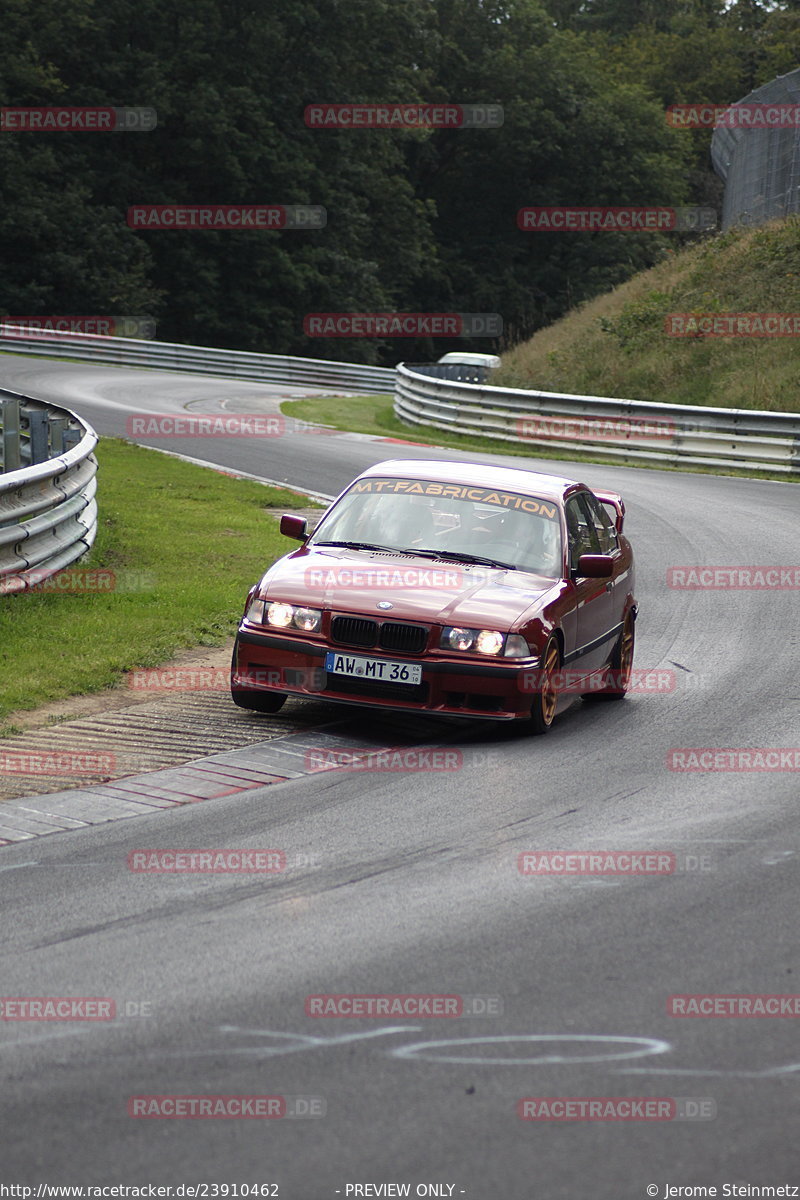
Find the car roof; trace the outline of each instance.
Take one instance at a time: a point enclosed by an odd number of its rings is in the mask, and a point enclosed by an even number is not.
[[[451,483],[471,484],[533,494],[548,499],[562,500],[566,492],[576,487],[587,486],[570,479],[521,469],[466,462],[416,459],[411,461],[398,459],[380,462],[365,470],[360,477],[397,475],[409,478],[433,480]]]
[[[437,361],[440,363],[456,363],[475,364],[479,365],[486,364],[494,366],[499,365],[501,360],[497,355],[479,352],[473,352],[451,351],[440,357]]]

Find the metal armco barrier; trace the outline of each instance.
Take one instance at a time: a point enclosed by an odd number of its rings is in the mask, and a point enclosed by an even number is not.
[[[0,325],[0,349],[13,353],[77,359],[82,361],[181,371],[253,381],[342,388],[371,393],[390,393],[394,384],[394,369],[334,361],[288,357],[160,342],[67,332],[56,335],[24,334],[13,326]]]
[[[547,449],[598,453],[621,462],[665,464],[688,467],[704,465],[767,471],[771,473],[800,473],[800,414],[699,407],[522,390],[459,382],[444,377],[437,364],[400,364],[396,370],[394,413],[405,423],[430,426],[454,432],[531,445],[532,452],[546,455]]]
[[[93,452],[99,439],[92,428],[68,410],[0,389],[0,449],[2,453],[0,480],[0,595],[23,591],[77,561],[93,544],[97,527],[96,482],[97,462]]]

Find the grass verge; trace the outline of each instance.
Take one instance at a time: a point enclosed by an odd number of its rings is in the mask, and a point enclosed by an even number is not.
[[[102,439],[98,448],[98,535],[91,553],[69,572],[77,584],[94,579],[106,591],[32,592],[0,597],[0,723],[7,714],[71,696],[99,691],[120,682],[123,673],[137,667],[154,667],[188,647],[221,645],[235,630],[247,590],[273,561],[292,547],[278,531],[278,517],[265,508],[312,508],[305,496],[225,475],[120,440]]]
[[[673,314],[800,314],[800,219],[795,215],[757,228],[740,228],[708,238],[677,252],[667,251],[663,262],[581,306],[506,353],[495,380],[498,385],[577,394],[611,396],[654,402],[797,413],[800,382],[797,336],[673,336],[667,331],[687,328],[687,323],[673,322]]]

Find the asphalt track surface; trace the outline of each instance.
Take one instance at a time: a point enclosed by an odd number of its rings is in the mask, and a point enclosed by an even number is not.
[[[633,695],[619,705],[571,704],[546,738],[528,739],[509,726],[419,723],[419,741],[439,739],[464,750],[464,767],[452,772],[330,772],[129,822],[45,837],[0,851],[3,996],[114,996],[120,1016],[111,1022],[2,1022],[2,1180],[22,1184],[278,1184],[282,1200],[404,1193],[351,1186],[409,1184],[409,1193],[491,1200],[620,1199],[665,1194],[666,1185],[717,1187],[717,1195],[759,1195],[723,1185],[800,1186],[797,1146],[800,1076],[797,1018],[679,1018],[667,1013],[673,994],[795,994],[798,990],[798,771],[675,772],[665,762],[673,747],[800,747],[798,591],[677,591],[665,584],[672,565],[792,565],[800,563],[800,489],[788,484],[539,461],[538,467],[621,490],[629,509],[626,529],[637,553],[639,607],[636,666],[676,671],[674,691]],[[0,385],[69,404],[105,434],[121,434],[132,412],[268,408],[291,389],[3,357]],[[151,443],[295,486],[334,494],[367,464],[392,456],[463,458],[459,453],[339,436],[294,434],[284,437]],[[324,1099],[325,1116],[274,1120],[133,1119],[126,1114],[130,1096],[175,1095],[298,1095]],[[274,876],[133,874],[125,866],[129,852],[142,848],[277,847],[311,865]],[[532,1122],[518,1119],[522,1097],[653,1097],[706,1099],[705,1120]],[[305,998],[323,993],[430,994],[494,997],[491,1016],[321,1019],[306,1015]],[[652,850],[676,854],[677,871],[661,876],[523,877],[516,856],[544,850]],[[387,718],[344,709],[337,733],[386,739]]]

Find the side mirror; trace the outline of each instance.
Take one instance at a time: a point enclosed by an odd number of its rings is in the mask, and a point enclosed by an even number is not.
[[[610,555],[596,554],[585,554],[580,556],[575,574],[579,576],[590,578],[607,578],[613,575],[613,559]]]
[[[291,538],[301,541],[305,540],[307,536],[307,520],[304,518],[287,514],[282,514],[280,521],[280,533]]]

